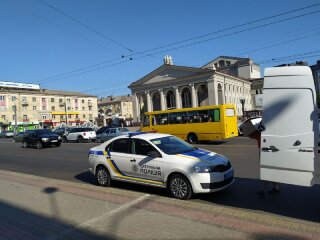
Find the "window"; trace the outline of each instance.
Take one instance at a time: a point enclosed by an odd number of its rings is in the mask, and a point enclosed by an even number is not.
[[[27,110],[27,106],[22,106],[22,110],[25,111]]]
[[[94,119],[92,118],[92,114],[89,114],[89,120],[90,120]]]
[[[143,118],[143,122],[142,123],[144,127],[146,126],[150,126],[150,120],[149,115],[144,115]]]
[[[55,99],[53,98],[51,98],[51,102],[54,103],[55,101]]]
[[[63,103],[63,99],[60,98],[59,101],[59,103]]]
[[[209,122],[219,122],[220,120],[220,110],[218,109],[210,109],[209,112]]]
[[[142,155],[147,156],[148,153],[152,151],[157,151],[151,144],[143,140],[139,139],[132,139],[132,143],[131,148],[132,154]]]
[[[70,109],[71,111],[71,107],[67,107],[68,112]]]
[[[85,109],[85,107],[82,107],[83,112]]]
[[[86,116],[87,115],[83,114],[83,118],[86,118]]]
[[[46,106],[42,106],[42,110],[46,110],[47,109]]]
[[[15,111],[16,107],[17,106],[12,106],[12,110]]]
[[[6,107],[4,106],[0,106],[0,110],[1,112],[5,112],[6,111]]]
[[[55,106],[53,106],[51,107],[52,111],[55,111]]]
[[[26,102],[27,100],[25,96],[23,97],[22,98],[22,102]]]
[[[23,120],[27,120],[28,119],[27,115],[23,115]]]
[[[89,106],[89,111],[92,111],[92,106]]]
[[[13,114],[12,119],[15,120],[16,118],[15,114],[14,116]]]
[[[0,96],[0,101],[5,101],[5,96]]]
[[[82,100],[82,103],[85,103],[85,100]]]
[[[42,119],[46,120],[44,119],[47,119],[47,115],[43,115],[42,118]]]
[[[67,103],[70,103],[70,98],[68,98],[67,101]]]
[[[33,111],[36,111],[37,109],[37,107],[35,106],[33,106]]]
[[[188,121],[188,119],[187,112],[178,112],[174,113],[169,113],[169,124],[180,124],[187,123]]]
[[[116,140],[110,144],[110,145],[106,147],[106,151],[109,152],[127,153],[129,153],[129,147],[130,139],[128,138],[124,138],[126,139],[120,139]]]
[[[227,117],[231,117],[235,116],[235,112],[234,109],[229,108],[227,109],[226,110],[226,115]]]
[[[6,115],[2,115],[1,118],[4,120],[6,120]]]
[[[167,125],[168,123],[168,114],[157,114],[153,116],[153,125]]]
[[[12,101],[16,101],[16,96],[12,96]]]
[[[199,111],[192,111],[188,112],[189,120],[190,123],[197,123],[208,122],[209,118],[208,114],[208,110],[203,110]]]
[[[115,134],[116,133],[116,129],[110,129],[110,134]]]
[[[68,114],[68,118],[71,119],[72,115]]]
[[[32,100],[34,102],[36,102],[36,97],[33,97]]]

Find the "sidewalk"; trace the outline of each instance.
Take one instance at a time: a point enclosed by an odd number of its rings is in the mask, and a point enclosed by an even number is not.
[[[250,239],[254,240],[269,239],[320,239],[320,224],[268,214],[229,207],[222,207],[216,204],[206,205],[192,201],[180,201],[175,199],[115,188],[104,188],[87,184],[75,183],[4,171],[0,171],[0,239],[26,239],[30,240],[37,239],[122,239]]]

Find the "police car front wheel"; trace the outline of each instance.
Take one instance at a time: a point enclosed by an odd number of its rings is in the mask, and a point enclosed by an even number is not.
[[[178,199],[185,200],[189,199],[192,195],[192,190],[191,185],[188,179],[182,175],[178,174],[175,174],[170,178],[168,187],[170,192],[173,197]]]
[[[109,171],[104,167],[98,167],[96,173],[96,178],[98,185],[103,186],[110,186],[111,181]]]

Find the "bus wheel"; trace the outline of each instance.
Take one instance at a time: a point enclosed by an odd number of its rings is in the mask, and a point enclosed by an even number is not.
[[[191,144],[196,144],[198,142],[198,138],[196,134],[194,133],[189,133],[187,139],[187,141]]]

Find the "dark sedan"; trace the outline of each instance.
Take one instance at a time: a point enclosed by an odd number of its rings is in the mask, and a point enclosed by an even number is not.
[[[51,131],[47,129],[43,129],[39,130],[33,130],[28,132],[24,137],[22,143],[24,148],[28,148],[30,146],[34,146],[39,149],[43,148],[44,147],[55,146],[59,147],[61,145],[61,141],[62,141],[61,137]]]

